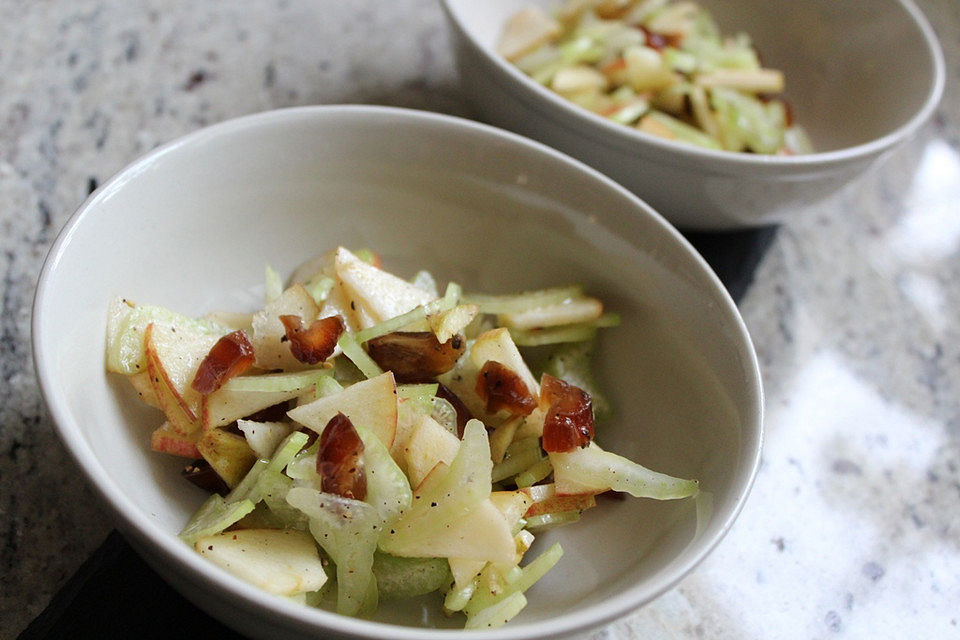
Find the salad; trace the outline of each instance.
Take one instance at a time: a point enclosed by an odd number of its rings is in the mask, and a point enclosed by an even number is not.
[[[432,274],[422,271],[408,282],[384,270],[376,254],[339,248],[302,264],[285,285],[275,270],[266,268],[266,304],[254,313],[214,312],[199,319],[117,297],[108,313],[106,365],[109,371],[125,375],[142,400],[164,413],[149,441],[153,451],[186,458],[183,477],[211,494],[180,532],[182,540],[211,562],[266,591],[351,616],[370,616],[380,601],[438,592],[445,613],[463,616],[466,629],[505,624],[526,606],[526,593],[564,554],[558,543],[531,555],[530,550],[539,531],[572,523],[597,504],[596,496],[611,491],[660,500],[695,496],[698,482],[656,473],[599,446],[594,439],[595,422],[610,413],[590,371],[590,358],[598,330],[620,322],[577,285],[509,295],[468,294],[451,282],[441,295]],[[535,375],[520,349],[547,351],[542,370]]]
[[[776,96],[784,91],[784,77],[780,70],[763,67],[748,35],[723,36],[710,13],[691,0],[567,0],[551,15],[537,7],[526,8],[512,16],[504,26],[497,48],[499,53],[536,81],[578,105],[611,120],[656,136],[718,150],[787,155],[810,153],[813,148],[804,130],[793,122],[788,103]]]

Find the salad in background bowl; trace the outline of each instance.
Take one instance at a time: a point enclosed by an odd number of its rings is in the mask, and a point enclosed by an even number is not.
[[[811,0],[799,3],[788,0],[706,0],[674,3],[661,0],[496,0],[480,3],[469,0],[443,0],[463,89],[482,120],[547,144],[590,165],[628,188],[680,228],[711,230],[732,229],[777,223],[834,193],[915,133],[930,117],[942,96],[945,79],[944,59],[932,28],[911,0],[865,0],[857,3]],[[503,46],[504,30],[516,15],[533,11],[543,45],[558,31],[551,15],[562,7],[575,7],[579,20],[571,23],[573,38],[558,47],[561,62],[571,58],[583,63],[561,79],[574,97],[591,105],[590,93],[581,91],[590,78],[600,87],[602,83],[588,61],[606,59],[609,42],[594,35],[613,26],[582,17],[607,15],[611,21],[638,22],[654,35],[666,36],[662,52],[658,38],[637,44],[635,32],[621,29],[618,37],[631,53],[631,68],[656,71],[655,75],[642,74],[641,88],[652,79],[685,77],[684,66],[696,68],[683,48],[666,46],[679,30],[689,28],[684,12],[697,6],[712,17],[720,34],[745,33],[762,58],[762,68],[779,72],[762,74],[763,81],[785,79],[792,121],[802,126],[810,143],[788,141],[793,135],[782,132],[790,147],[813,152],[792,154],[746,153],[740,149],[774,149],[781,132],[769,123],[779,118],[777,107],[760,106],[726,90],[704,104],[698,90],[687,91],[683,106],[661,98],[661,106],[674,110],[683,124],[714,120],[722,149],[659,115],[642,127],[626,126],[602,113],[593,112],[546,86],[504,57],[498,46],[531,72],[548,76],[553,81],[549,47],[525,57],[527,37],[518,37],[519,45]],[[597,99],[600,112],[630,105],[620,116],[629,120],[638,108],[647,108],[631,91]],[[755,65],[742,46],[734,46],[737,64]],[[604,84],[619,74],[615,65],[602,74]],[[686,132],[687,142],[675,139]]]
[[[750,339],[730,297],[691,246],[653,210],[602,175],[540,144],[479,124],[434,114],[378,107],[344,106],[293,109],[260,114],[215,125],[157,149],[118,174],[87,200],[55,241],[38,286],[33,319],[34,354],[40,386],[63,441],[129,541],[152,567],[198,606],[250,637],[348,637],[418,639],[563,637],[595,628],[652,600],[696,566],[722,538],[744,503],[759,460],[762,414],[760,378]],[[303,259],[336,246],[374,248],[388,270],[407,279],[423,269],[471,294],[506,295],[574,283],[620,317],[619,327],[599,330],[592,370],[613,417],[596,426],[601,448],[673,477],[698,480],[697,500],[610,499],[583,512],[578,523],[538,531],[521,567],[527,566],[559,544],[564,556],[524,594],[527,604],[507,625],[495,630],[463,630],[464,617],[443,615],[443,596],[434,592],[403,600],[383,600],[374,614],[356,618],[268,593],[200,555],[178,535],[212,494],[180,477],[188,459],[149,451],[160,413],[140,401],[124,377],[105,371],[107,311],[117,296],[199,318],[215,309],[252,313],[263,308],[266,292],[277,293],[277,277],[264,284],[264,262],[282,274],[294,273]],[[542,371],[550,345],[523,347],[530,369]],[[223,384],[243,386],[257,371],[250,369]],[[222,313],[211,320],[230,329],[239,317]],[[240,469],[230,480],[235,491],[250,473]],[[309,368],[279,375],[318,375]],[[259,415],[258,423],[290,422]],[[474,426],[470,442],[483,439]]]

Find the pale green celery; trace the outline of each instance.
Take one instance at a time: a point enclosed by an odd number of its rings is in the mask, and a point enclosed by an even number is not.
[[[592,340],[596,335],[597,329],[619,326],[620,322],[620,316],[614,313],[605,313],[599,319],[581,323],[575,323],[542,329],[524,330],[510,330],[511,337],[517,346],[529,347],[563,343],[578,342]]]
[[[608,116],[610,120],[626,125],[632,124],[638,120],[650,110],[650,105],[647,100],[635,97],[632,103],[625,105]]]
[[[513,592],[508,596],[471,616],[467,618],[464,628],[469,629],[497,628],[507,623],[525,607],[528,602],[522,592]]]
[[[361,260],[371,265],[375,265],[377,258],[376,253],[369,249],[363,248],[354,252],[354,255]]]
[[[237,522],[253,510],[255,505],[249,500],[227,501],[218,494],[212,494],[194,514],[178,536],[189,545],[193,546],[199,538],[219,533]]]
[[[562,60],[558,60],[545,65],[535,72],[531,73],[531,78],[540,85],[549,85],[556,73],[565,66]]]
[[[280,274],[268,263],[265,267],[265,302],[269,303],[280,297],[283,291],[283,282]]]
[[[456,585],[451,586],[445,596],[443,607],[446,612],[452,612],[461,611],[467,604],[475,592],[479,581],[476,577],[461,588],[456,587]]]
[[[226,497],[227,502],[234,502],[246,499],[250,500],[254,505],[261,500],[269,485],[261,481],[261,477],[265,472],[272,473],[280,473],[292,461],[308,440],[307,434],[300,432],[293,432],[280,443],[270,460],[258,460],[242,480]]]
[[[375,579],[372,569],[374,555],[381,530],[381,519],[376,509],[367,503],[317,491],[306,487],[292,487],[287,494],[286,502],[308,515],[310,532],[336,565],[337,587],[337,612],[346,615],[355,615],[374,606],[377,600]]]
[[[563,511],[565,512],[549,513],[532,516],[528,517],[526,528],[532,530],[548,528],[579,521],[581,517],[581,511]]]
[[[674,70],[688,75],[697,70],[698,63],[696,56],[688,51],[682,51],[672,47],[666,47],[662,53],[662,58],[665,64]]]
[[[354,334],[344,333],[339,339],[338,343],[343,353],[361,372],[365,376],[369,379],[377,376],[383,373],[382,369],[375,362],[363,349],[360,344],[356,339]]]
[[[144,334],[148,325],[155,322],[198,333],[222,336],[230,333],[231,329],[211,320],[191,318],[162,307],[146,305],[135,305],[117,296],[111,302],[108,310],[107,349],[106,367],[108,371],[130,375],[146,370],[146,362],[144,350]]]
[[[457,414],[456,410],[450,402],[443,398],[433,397],[431,399],[432,409],[430,413],[431,417],[440,425],[455,435],[458,435],[458,429]]]
[[[560,60],[560,52],[554,45],[547,43],[518,59],[515,63],[520,70],[529,75],[533,75],[548,65],[555,64]]]
[[[401,402],[408,401],[420,402],[425,403],[425,406],[430,404],[432,398],[436,395],[439,385],[436,383],[420,383],[418,384],[405,384],[397,385],[397,392],[398,398]]]
[[[604,38],[603,43],[606,49],[607,53],[611,58],[618,57],[623,50],[629,47],[643,45],[645,42],[645,37],[642,32],[636,29],[620,25],[615,29],[611,29],[609,34]]]
[[[254,392],[279,392],[294,391],[318,384],[325,378],[331,378],[331,369],[313,369],[302,372],[280,373],[247,376],[240,376],[229,379],[221,388],[231,391]]]
[[[512,455],[508,454],[503,461],[495,465],[492,471],[492,482],[499,482],[523,472],[539,462],[543,459],[543,455],[538,447],[537,449],[528,449]]]
[[[570,66],[584,63],[588,64],[597,62],[604,55],[605,50],[602,46],[598,45],[594,39],[586,36],[580,36],[566,42],[558,47],[562,59],[566,66]]]
[[[376,435],[361,427],[355,427],[364,445],[362,456],[366,478],[367,490],[365,501],[376,509],[384,526],[393,523],[405,509],[409,508],[412,498],[412,492],[407,478],[394,461],[386,447]]]
[[[807,133],[804,128],[798,125],[794,125],[786,129],[784,133],[784,146],[787,151],[795,155],[813,153],[814,149],[813,145]]]
[[[697,480],[679,478],[651,470],[622,456],[603,450],[592,441],[588,447],[574,450],[566,453],[550,453],[549,456],[554,468],[554,478],[558,485],[562,483],[571,483],[588,490],[601,490],[610,489],[628,493],[634,497],[664,500],[686,498],[697,494],[699,487]]]
[[[720,143],[700,130],[665,113],[658,111],[652,111],[646,116],[653,119],[670,131],[676,140],[685,142],[699,146],[718,150],[722,148]]]
[[[445,558],[415,558],[397,557],[377,551],[374,556],[372,569],[377,582],[380,598],[384,600],[410,598],[440,590],[450,578],[449,564]]]
[[[515,481],[517,487],[521,488],[530,486],[544,479],[552,473],[552,467],[549,458],[544,458],[539,461],[516,476]]]
[[[419,270],[410,281],[412,285],[428,293],[434,297],[439,297],[439,294],[436,281],[431,273],[426,270]]]
[[[464,609],[468,616],[468,620],[488,607],[509,597],[513,594],[525,592],[553,567],[563,555],[563,551],[559,543],[555,543],[534,560],[522,568],[522,573],[518,579],[505,585],[504,589],[498,594],[491,593],[487,590],[478,589]]]
[[[345,388],[331,376],[325,376],[318,381],[315,388],[315,397],[318,398],[334,394],[343,390]]]
[[[316,277],[307,282],[304,286],[308,292],[318,305],[324,301],[335,284],[335,280],[319,273]]]
[[[595,341],[581,341],[561,344],[555,347],[547,358],[544,368],[544,372],[561,379],[587,392],[591,397],[595,420],[599,422],[607,418],[610,414],[610,406],[607,399],[596,382],[593,372],[592,363],[595,345]]]
[[[561,303],[569,299],[583,296],[583,288],[580,284],[571,286],[551,288],[514,294],[498,295],[476,294],[464,294],[462,301],[478,305],[481,313],[490,314],[499,314],[516,313],[545,306]]]
[[[737,91],[720,87],[710,89],[711,104],[716,112],[718,125],[726,147],[730,150],[739,150],[747,148],[757,153],[776,153],[783,146],[784,124],[785,117],[783,109],[768,109],[764,103],[753,97]]]
[[[286,501],[286,496],[293,483],[290,477],[277,471],[265,470],[260,476],[258,484],[258,495],[282,528],[304,530],[308,530],[308,520],[302,512],[289,505]]]

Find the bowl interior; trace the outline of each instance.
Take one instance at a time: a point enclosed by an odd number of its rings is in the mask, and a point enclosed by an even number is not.
[[[388,109],[345,107],[302,109],[265,114],[218,125],[152,154],[103,187],[73,218],[50,255],[38,292],[34,330],[38,371],[44,393],[67,445],[125,524],[165,558],[225,590],[276,609],[280,600],[250,595],[234,578],[203,562],[174,536],[205,496],[178,476],[184,461],[149,451],[149,433],[161,422],[159,413],[141,405],[123,379],[103,372],[106,301],[115,294],[197,315],[215,309],[254,310],[262,298],[264,263],[287,273],[299,262],[338,244],[377,249],[386,267],[406,277],[426,267],[443,283],[452,278],[471,290],[504,292],[579,281],[623,316],[623,325],[602,335],[597,370],[615,408],[615,418],[597,429],[604,446],[666,473],[698,478],[709,500],[665,503],[646,500],[605,501],[576,525],[542,534],[539,549],[559,539],[567,552],[562,562],[530,595],[528,607],[510,628],[520,635],[560,630],[589,606],[593,616],[612,616],[655,596],[699,560],[729,525],[750,484],[760,446],[760,393],[755,358],[734,306],[704,265],[659,217],[615,185],[549,150],[478,125],[439,116]],[[383,602],[379,620],[412,625],[447,625],[434,600],[421,609]],[[303,608],[296,614],[309,622],[365,632],[377,626]]]
[[[786,96],[797,122],[805,126],[818,152],[834,151],[866,143],[890,134],[909,123],[932,97],[938,82],[934,38],[916,9],[899,0],[864,0],[857,2],[770,0],[700,0],[717,20],[723,33],[731,35],[741,30],[751,36],[765,66],[784,70],[787,85]],[[561,4],[559,0],[490,0],[481,3],[468,0],[446,0],[454,18],[492,56],[505,20],[522,8],[535,4],[549,10]],[[524,78],[523,82],[542,95],[546,90]],[[524,77],[519,72],[511,73],[518,78]]]

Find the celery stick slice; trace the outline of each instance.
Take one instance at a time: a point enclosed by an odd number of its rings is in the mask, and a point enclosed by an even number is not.
[[[538,449],[529,449],[507,457],[503,461],[495,465],[491,473],[492,482],[499,482],[523,472],[536,464],[542,460],[543,456]]]
[[[459,588],[455,586],[451,587],[445,597],[443,607],[446,612],[452,612],[461,611],[467,604],[477,589],[479,579],[475,578],[464,586]]]
[[[567,511],[563,512],[548,513],[527,517],[525,526],[529,529],[543,529],[579,521],[581,517],[581,511]]]
[[[305,288],[318,305],[325,301],[335,283],[334,279],[327,276],[319,275],[304,285]]]
[[[450,573],[447,560],[443,558],[415,558],[397,557],[378,551],[374,555],[374,560],[372,569],[377,581],[380,596],[382,600],[410,598],[438,591],[449,578]]]
[[[510,330],[511,337],[516,345],[525,347],[585,341],[593,339],[596,335],[597,328],[620,326],[620,316],[614,313],[606,313],[596,320],[542,329],[526,330]]]
[[[448,311],[455,307],[461,295],[461,288],[455,283],[449,283],[444,296],[425,305],[420,305],[408,312],[386,320],[380,323],[355,333],[352,337],[359,345],[372,339],[401,329],[415,323],[425,321],[428,316]]]
[[[268,263],[265,267],[265,303],[269,303],[280,297],[283,291],[283,283],[280,274]]]
[[[345,356],[350,359],[367,378],[373,378],[383,373],[382,369],[375,362],[362,348],[354,335],[344,333],[340,338],[338,343]]]
[[[549,476],[552,471],[552,467],[549,458],[544,458],[516,476],[515,481],[518,488],[530,486],[540,481]]]
[[[514,294],[498,295],[474,294],[464,294],[463,302],[478,305],[481,313],[499,314],[504,313],[516,313],[540,307],[561,303],[569,299],[583,296],[583,288],[580,284],[571,286],[551,288]]]
[[[213,494],[208,499],[195,513],[184,527],[179,536],[184,542],[191,546],[201,537],[217,534],[238,521],[253,510],[255,505],[249,500],[227,501],[218,494]]]
[[[515,592],[510,595],[473,615],[468,617],[464,629],[473,629],[494,628],[502,626],[508,622],[520,612],[528,603],[522,592]]]
[[[564,553],[559,543],[555,543],[523,568],[520,577],[514,581],[506,584],[504,589],[499,594],[494,594],[487,590],[478,589],[464,609],[468,616],[468,626],[470,623],[470,619],[489,607],[508,598],[515,593],[521,593],[527,590],[548,572],[559,560]]]

